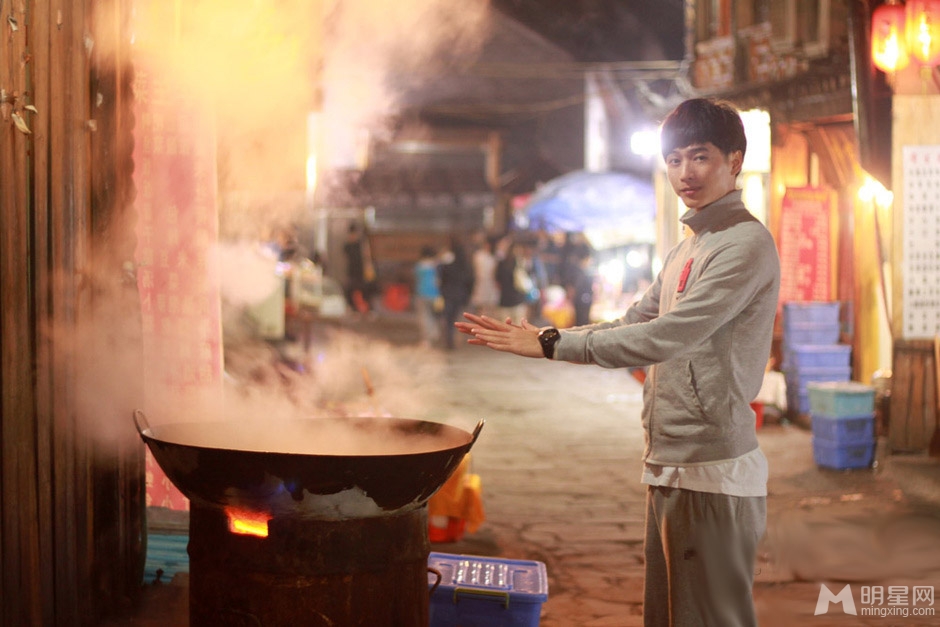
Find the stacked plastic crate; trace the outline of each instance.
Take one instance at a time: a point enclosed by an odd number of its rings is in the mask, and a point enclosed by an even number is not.
[[[874,388],[860,383],[851,382],[810,383],[808,389],[810,404],[814,459],[818,466],[835,469],[867,468],[873,464],[875,445]]]
[[[848,381],[851,377],[851,347],[838,343],[840,326],[839,319],[840,302],[788,302],[783,305],[783,358],[782,369],[786,378],[788,407],[791,413],[810,414],[808,385],[813,382],[833,382]]]

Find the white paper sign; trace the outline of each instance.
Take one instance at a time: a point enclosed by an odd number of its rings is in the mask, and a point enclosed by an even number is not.
[[[904,146],[903,151],[903,249],[901,275],[903,279],[903,323],[902,334],[905,339],[923,339],[932,338],[940,332],[940,145],[925,146]]]

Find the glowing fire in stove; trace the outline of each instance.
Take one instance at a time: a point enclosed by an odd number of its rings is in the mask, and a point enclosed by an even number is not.
[[[273,516],[263,512],[257,512],[232,508],[225,509],[228,518],[229,526],[229,530],[233,533],[244,535],[252,535],[260,537],[268,537],[268,522]]]

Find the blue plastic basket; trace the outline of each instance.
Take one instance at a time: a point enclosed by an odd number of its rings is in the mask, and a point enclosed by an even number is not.
[[[808,395],[805,392],[801,394],[796,386],[792,388],[788,387],[787,392],[787,396],[788,410],[800,414],[810,414],[810,407]]]
[[[429,587],[432,591],[430,602],[430,627],[535,627],[539,626],[542,604],[547,600],[548,586],[545,565],[541,562],[483,557],[430,552],[427,566],[441,574],[440,583],[435,587],[436,575],[429,570]]]
[[[826,368],[802,368],[784,371],[786,381],[788,389],[794,388],[800,395],[808,394],[810,385],[822,382],[848,382],[851,376],[851,367],[828,367]],[[828,411],[821,411],[818,407],[815,411],[829,415],[838,415],[837,413]],[[864,411],[857,411],[854,415],[865,413]]]
[[[807,383],[807,391],[810,402],[811,413],[835,417],[868,415],[874,412],[874,387],[852,381],[830,381],[826,382],[817,380]]]
[[[822,467],[840,470],[866,468],[871,467],[874,457],[875,442],[864,444],[840,445],[820,438],[814,437],[813,442],[814,459],[817,465]]]
[[[814,302],[788,302],[783,304],[783,321],[785,325],[793,324],[810,323],[839,324],[840,302],[812,301]]]
[[[157,578],[157,570],[161,571],[160,576],[161,582],[168,583],[178,572],[189,573],[189,558],[187,550],[189,538],[188,534],[161,534],[150,532],[147,535],[147,542],[144,572],[144,584],[149,585],[154,583]]]
[[[785,323],[783,327],[783,342],[787,348],[800,345],[832,345],[837,343],[839,339],[840,327],[838,321],[830,323],[799,322],[795,323]]]
[[[820,368],[834,367],[841,368],[850,366],[851,346],[840,344],[821,345],[813,344],[787,345],[784,354],[783,369]]]
[[[812,413],[811,418],[811,424],[813,436],[826,441],[836,446],[863,445],[871,444],[874,440],[875,433],[873,413],[857,416],[830,416]]]

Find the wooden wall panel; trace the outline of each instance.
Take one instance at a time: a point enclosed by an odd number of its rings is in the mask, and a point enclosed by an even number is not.
[[[932,340],[896,340],[894,347],[894,365],[890,403],[888,433],[888,445],[891,452],[913,453],[927,451],[937,424],[937,399],[934,346]]]
[[[0,327],[2,331],[0,374],[3,392],[0,402],[0,463],[2,503],[0,514],[0,558],[4,562],[0,577],[0,606],[5,624],[9,614],[16,618],[16,624],[42,624],[43,618],[39,593],[42,583],[38,565],[40,538],[36,528],[37,478],[35,473],[37,449],[32,421],[35,401],[32,377],[34,323],[32,318],[29,255],[31,229],[28,199],[29,179],[29,152],[36,135],[18,129],[15,116],[28,126],[34,123],[26,106],[32,104],[27,91],[25,60],[27,56],[26,12],[16,10],[18,6],[4,12],[3,33],[0,43],[0,87],[3,91],[2,115],[0,119],[0,252]]]
[[[53,27],[49,3],[31,4],[30,34],[34,44],[31,50],[31,64],[33,97],[38,106],[34,121],[34,134],[42,140],[34,143],[32,152],[33,162],[32,172],[31,203],[34,219],[32,245],[33,259],[48,259],[48,242],[49,194],[50,184],[48,167],[51,118],[49,73],[50,63],[49,41]],[[55,580],[54,542],[48,541],[52,537],[54,516],[52,486],[52,463],[39,463],[36,469],[40,490],[37,496],[38,523],[37,530],[41,538],[48,539],[40,544],[40,563],[39,578],[44,583],[40,589],[43,612],[43,625],[50,624],[55,618],[55,587],[47,583]],[[36,406],[37,460],[52,460],[52,392],[50,382],[52,360],[51,349],[41,336],[36,341],[36,364],[37,382]],[[35,306],[34,315],[36,320],[48,320],[50,316],[48,299],[44,297],[50,291],[47,284],[38,273],[34,280]]]
[[[102,329],[125,328],[128,311],[139,319],[139,301],[135,276],[124,267],[124,261],[133,259],[136,239],[114,235],[132,233],[134,220],[131,152],[134,117],[130,111],[133,71],[128,61],[130,52],[121,47],[99,43],[92,58],[92,92],[98,95],[92,111],[96,130],[89,135],[92,167],[88,175],[92,183],[90,225],[93,264],[109,269],[105,275],[118,289],[104,308],[97,302],[92,308],[93,326]],[[113,440],[95,445],[92,456],[94,494],[92,517],[96,520],[107,520],[112,527],[108,534],[96,529],[93,548],[92,577],[101,607],[119,607],[138,594],[145,558],[145,501],[146,493],[143,446],[129,416],[136,405],[123,406],[127,399],[113,399],[109,416],[95,416],[96,420],[124,426]],[[120,10],[120,0],[97,3],[95,32],[102,33],[107,40],[120,41],[130,18]],[[125,374],[122,385],[128,398],[139,399],[143,394],[139,354],[126,350],[124,357],[115,368]],[[119,338],[124,347],[141,345],[139,336],[133,334]],[[135,380],[139,382],[139,389],[133,389]],[[137,377],[132,376],[132,369],[137,369]],[[121,464],[112,463],[115,456]]]
[[[0,54],[0,219],[0,452],[0,626],[92,625],[130,605],[140,592],[143,561],[143,449],[126,411],[130,438],[105,451],[81,428],[77,392],[78,355],[71,344],[76,329],[101,324],[92,283],[101,272],[121,277],[121,254],[134,246],[112,228],[130,216],[130,116],[121,116],[130,88],[130,72],[114,48],[106,56],[95,47],[96,20],[102,20],[120,36],[131,0],[25,0],[4,5]],[[12,114],[19,114],[30,129],[29,134],[17,128]],[[94,110],[103,129],[99,135],[91,122]],[[92,267],[100,256],[102,267]]]

